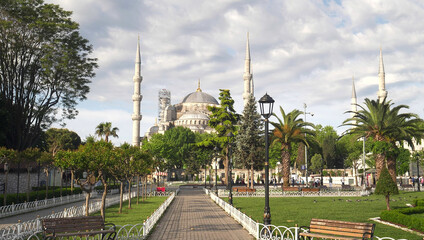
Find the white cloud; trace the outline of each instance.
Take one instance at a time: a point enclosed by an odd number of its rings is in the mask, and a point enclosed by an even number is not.
[[[137,35],[140,34],[143,59],[142,106],[142,132],[152,125],[157,114],[157,94],[162,87],[171,90],[173,103],[179,102],[187,94],[196,89],[197,79],[201,78],[203,90],[218,98],[218,88],[226,88],[231,90],[238,112],[242,107],[242,94],[246,32],[250,31],[252,63],[257,99],[267,92],[276,100],[276,104],[288,109],[299,108],[306,102],[315,115],[312,121],[317,124],[339,126],[346,116],[342,113],[350,108],[351,78],[354,74],[360,104],[365,97],[376,98],[379,48],[383,48],[388,96],[397,104],[407,104],[422,117],[424,71],[422,66],[424,46],[424,23],[421,19],[424,14],[424,4],[414,0],[396,1],[339,1],[288,1],[198,1],[194,0],[174,1],[126,1],[48,0],[61,5],[64,9],[74,11],[74,19],[81,24],[81,31],[94,47],[94,56],[98,57],[100,67],[92,84],[86,107],[75,122],[75,128],[85,128],[85,121],[93,121],[93,126],[104,120],[109,111],[122,111],[116,120],[124,141],[131,141],[131,121],[134,63]],[[87,117],[91,110],[96,114],[90,115],[95,121]],[[101,105],[100,111],[96,106]]]

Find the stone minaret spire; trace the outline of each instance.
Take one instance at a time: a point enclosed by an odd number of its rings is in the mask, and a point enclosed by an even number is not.
[[[379,78],[379,86],[378,95],[378,99],[380,103],[387,97],[387,92],[385,88],[385,75],[383,59],[382,50],[380,47],[380,51],[379,68],[378,76]]]
[[[352,114],[351,112],[351,117],[354,117],[355,113],[356,115],[357,109],[357,99],[355,85],[354,81],[354,77],[352,77],[352,89],[351,104],[351,108]]]
[[[251,70],[251,63],[250,52],[249,37],[249,33],[247,33],[246,53],[245,64],[245,70],[243,75],[244,83],[244,91],[243,95],[244,105],[245,107],[248,101],[249,95],[253,94],[253,82]]]
[[[133,78],[134,84],[134,93],[132,97],[133,103],[133,112],[132,117],[133,125],[132,144],[135,146],[140,146],[140,122],[142,118],[142,116],[140,113],[140,108],[142,97],[140,93],[140,87],[142,79],[141,72],[141,59],[139,37],[138,38],[136,55],[135,68],[135,73]]]

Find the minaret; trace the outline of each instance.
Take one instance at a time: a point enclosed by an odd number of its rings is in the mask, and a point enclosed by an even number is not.
[[[245,71],[243,75],[244,83],[244,91],[243,95],[244,105],[245,107],[248,101],[249,95],[253,94],[253,83],[251,69],[250,49],[249,40],[249,33],[247,33],[246,53],[245,64]]]
[[[142,98],[142,96],[140,93],[140,87],[142,79],[141,72],[141,58],[140,51],[139,36],[138,38],[136,55],[135,68],[135,73],[133,78],[134,84],[134,93],[132,97],[133,103],[133,113],[132,115],[133,127],[132,142],[133,146],[140,146],[140,120],[142,119],[142,115],[140,113],[140,106]]]
[[[354,81],[354,77],[352,77],[352,88],[351,105],[351,112],[352,110],[351,117],[353,118],[355,115],[357,111],[357,99],[355,86]]]
[[[383,59],[382,53],[382,49],[380,47],[380,51],[379,70],[378,74],[379,80],[379,86],[378,95],[378,99],[380,103],[387,97],[387,92],[385,88],[385,75]]]

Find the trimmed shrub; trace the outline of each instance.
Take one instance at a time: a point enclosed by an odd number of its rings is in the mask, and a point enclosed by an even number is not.
[[[421,231],[424,231],[424,218],[418,216],[414,216],[414,214],[417,214],[424,213],[424,207],[415,207],[413,208],[406,208],[388,211],[388,210],[382,212],[380,216],[381,219],[387,221],[394,223],[400,224],[408,227],[409,228]]]
[[[414,200],[413,204],[415,205],[413,206],[424,206],[424,199],[416,199],[418,200]]]
[[[9,193],[7,196],[7,205],[26,202],[27,198],[27,193],[20,193],[18,197],[19,197],[19,202],[17,196],[17,195],[13,193]],[[29,199],[29,201],[34,201],[44,199],[46,194],[45,189],[38,191],[34,191],[30,192]],[[49,189],[48,198],[51,198],[56,197],[54,198],[60,197],[60,186],[58,189],[57,187],[54,189]],[[71,189],[69,188],[63,188],[62,191],[62,196],[72,195],[71,194]],[[80,188],[74,188],[73,194],[78,194],[83,192]],[[3,202],[4,194],[0,194],[0,206],[3,206]]]

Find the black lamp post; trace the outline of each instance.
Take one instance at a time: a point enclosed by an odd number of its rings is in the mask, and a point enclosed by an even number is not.
[[[231,132],[227,134],[228,142],[228,150],[229,168],[229,175],[228,179],[229,189],[229,204],[232,205],[233,205],[232,196],[232,163],[231,154],[232,149],[231,145],[231,141],[234,136],[232,132]]]
[[[269,136],[268,138],[269,130],[269,118],[272,114],[272,113],[274,101],[267,93],[259,100],[259,104],[261,113],[265,120],[265,149],[266,153],[265,158],[265,196],[264,219],[264,224],[267,225],[271,224],[271,216],[269,204],[269,141],[268,143]]]
[[[419,154],[416,155],[417,169],[417,180],[416,180],[418,188],[417,188],[419,192],[420,190],[420,183],[419,178],[420,180],[419,169]]]
[[[217,169],[218,161],[216,157],[215,162],[215,194],[218,195],[217,180],[218,172],[217,174]],[[215,152],[213,153],[217,153],[219,149],[216,146],[213,151]]]

